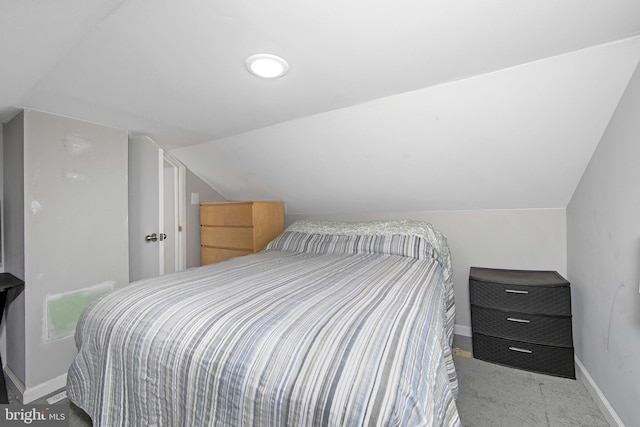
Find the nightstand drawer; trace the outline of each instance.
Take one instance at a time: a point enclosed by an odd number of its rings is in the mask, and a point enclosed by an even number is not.
[[[574,353],[572,348],[547,346],[487,336],[482,334],[473,333],[473,356],[478,359],[540,373],[575,379]]]
[[[524,313],[560,315],[571,315],[571,301],[570,288],[566,286],[549,287],[545,286],[528,286],[483,282],[470,279],[470,296],[471,304],[488,308],[493,308]]]
[[[557,317],[511,312],[500,310],[488,309],[471,305],[471,312],[472,328],[474,333],[478,333],[505,338],[543,344],[569,347],[573,346],[572,333],[572,317]]]

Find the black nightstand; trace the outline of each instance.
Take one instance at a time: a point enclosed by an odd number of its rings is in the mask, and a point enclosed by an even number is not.
[[[510,270],[471,267],[469,283],[474,358],[522,369],[550,375],[575,379],[575,369],[572,333],[571,298],[569,282],[555,271]]]
[[[24,282],[16,277],[9,273],[0,273],[0,323],[2,318],[4,311],[7,294],[9,290],[15,287],[23,286]],[[2,361],[0,356],[0,404],[9,404],[4,374],[1,369],[2,365]]]

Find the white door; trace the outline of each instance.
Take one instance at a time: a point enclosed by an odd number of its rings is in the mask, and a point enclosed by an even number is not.
[[[129,142],[129,235],[130,281],[163,275],[164,260],[163,245],[160,239],[163,228],[162,182],[163,178],[163,152],[149,137],[130,137]]]
[[[149,137],[130,137],[129,142],[129,217],[130,281],[159,276],[166,273],[183,270],[186,264],[186,234],[184,230],[186,182],[186,169],[177,159],[165,152]]]

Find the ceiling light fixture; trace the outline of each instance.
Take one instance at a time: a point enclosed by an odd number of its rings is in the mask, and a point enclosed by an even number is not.
[[[286,74],[289,68],[288,63],[282,58],[278,56],[269,54],[257,54],[249,57],[245,62],[247,69],[253,74],[259,77],[272,79],[280,77]]]

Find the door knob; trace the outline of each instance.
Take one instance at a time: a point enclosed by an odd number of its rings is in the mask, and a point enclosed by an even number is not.
[[[145,241],[148,242],[156,242],[158,239],[158,237],[156,233],[155,233],[145,236]]]

